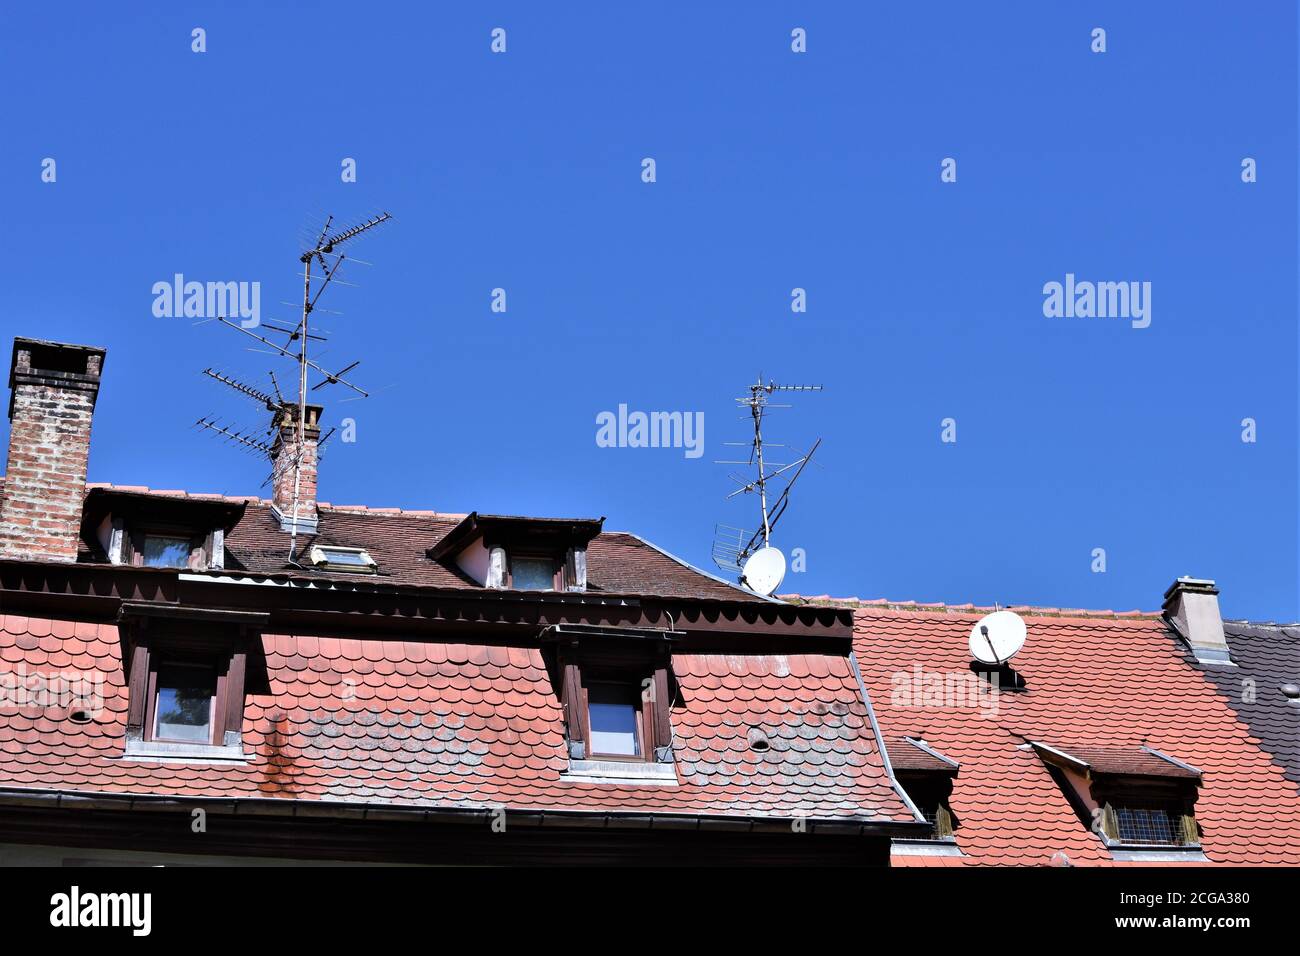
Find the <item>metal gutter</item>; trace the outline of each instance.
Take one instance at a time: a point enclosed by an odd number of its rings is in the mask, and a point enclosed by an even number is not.
[[[172,810],[223,809],[233,815],[387,821],[402,820],[436,823],[484,823],[503,813],[517,825],[588,827],[620,829],[659,829],[746,832],[790,832],[792,823],[800,819],[809,831],[854,836],[884,836],[912,834],[913,824],[860,818],[734,816],[635,811],[579,810],[568,808],[519,809],[489,804],[473,807],[427,807],[342,801],[309,801],[254,797],[219,797],[0,788],[0,805],[72,810],[87,809],[155,812]]]

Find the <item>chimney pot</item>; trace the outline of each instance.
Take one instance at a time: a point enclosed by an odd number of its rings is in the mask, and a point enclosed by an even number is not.
[[[1203,663],[1233,666],[1224,630],[1218,599],[1219,592],[1213,580],[1192,578],[1184,576],[1177,579],[1165,592],[1164,607],[1165,617],[1189,646],[1197,660]]]

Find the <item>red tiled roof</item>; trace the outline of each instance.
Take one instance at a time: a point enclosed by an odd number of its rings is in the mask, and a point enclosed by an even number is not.
[[[568,776],[561,712],[537,647],[269,634],[263,640],[271,694],[250,696],[244,717],[244,747],[252,759],[239,766],[123,759],[127,699],[116,626],[0,615],[0,668],[6,671],[90,671],[105,674],[105,711],[95,723],[76,724],[57,708],[25,708],[0,721],[0,780],[5,788],[187,796],[269,798],[448,808],[542,809],[843,820],[859,822],[912,821],[912,817],[888,779],[849,659],[832,655],[673,655],[681,700],[671,713],[679,786],[578,783]],[[767,750],[751,745],[758,734],[767,739]]]
[[[1061,612],[1038,614],[1025,608],[1029,639],[1012,664],[1028,683],[1026,692],[1001,692],[994,709],[976,699],[910,700],[907,692],[933,675],[969,677],[968,634],[980,615],[961,609],[859,606],[855,612],[855,653],[884,735],[921,735],[931,747],[961,763],[950,802],[960,825],[955,834],[963,858],[901,857],[894,862],[907,865],[1048,864],[1061,851],[1075,864],[1109,864],[1110,853],[1080,820],[1029,741],[1043,742],[1075,754],[1113,758],[1117,750],[1131,756],[1145,745],[1200,769],[1204,777],[1195,809],[1205,853],[1212,863],[1300,865],[1300,795],[1200,671],[1157,615],[1075,617]]]

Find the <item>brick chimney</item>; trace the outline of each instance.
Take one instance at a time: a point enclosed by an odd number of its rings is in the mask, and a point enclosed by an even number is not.
[[[307,404],[303,446],[299,453],[299,405],[287,404],[277,412],[273,426],[275,430],[271,455],[273,463],[273,509],[284,531],[294,530],[295,516],[298,532],[315,533],[318,521],[317,499],[318,449],[322,406]],[[298,513],[294,516],[295,478],[294,460],[299,460],[298,493]]]
[[[1187,643],[1199,662],[1232,666],[1218,601],[1219,592],[1213,580],[1179,577],[1165,593],[1164,606],[1165,617]]]
[[[8,411],[11,429],[3,496],[0,500],[0,559],[12,559],[72,562],[76,560],[86,479],[92,419],[106,350],[100,348],[15,337],[9,384],[12,392]]]

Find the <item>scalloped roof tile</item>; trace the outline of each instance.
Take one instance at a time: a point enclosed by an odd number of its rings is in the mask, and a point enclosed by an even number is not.
[[[57,708],[26,707],[0,721],[0,776],[6,786],[118,793],[368,802],[434,808],[535,808],[657,812],[731,817],[830,818],[855,822],[912,821],[912,817],[886,774],[863,698],[847,657],[820,654],[752,655],[674,654],[673,663],[681,698],[671,711],[678,783],[674,786],[591,783],[570,777],[560,707],[538,648],[267,632],[262,639],[271,693],[249,695],[243,727],[247,764],[224,766],[122,759],[128,700],[116,627],[0,614],[0,660],[33,668],[53,665],[53,654],[65,654],[66,667],[104,674],[104,709],[97,721],[81,726]],[[753,732],[767,739],[767,750],[752,747]]]

